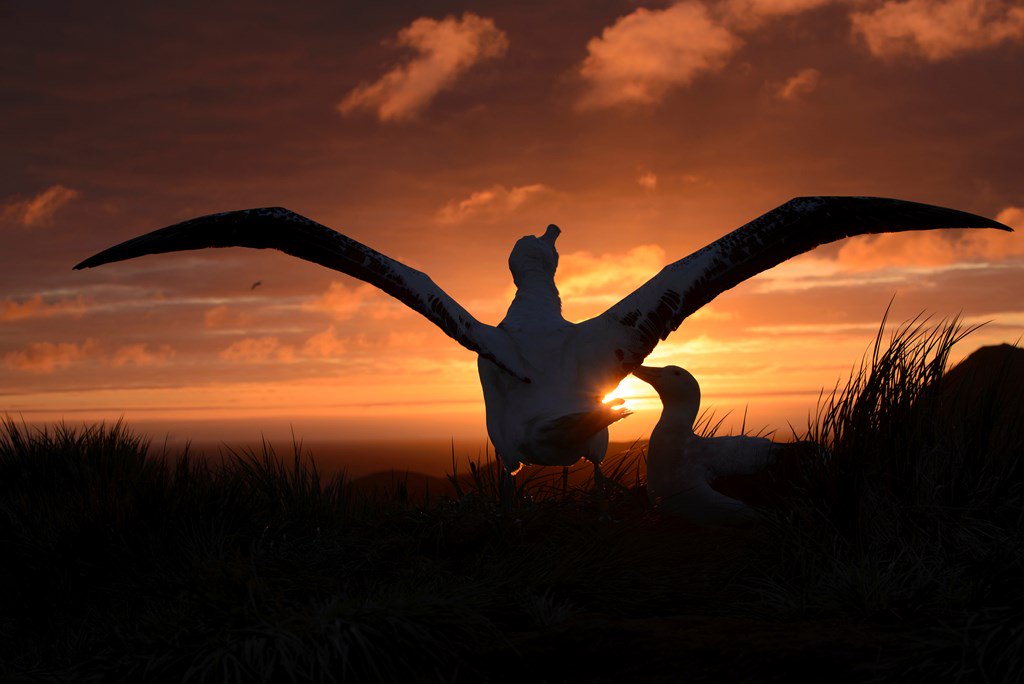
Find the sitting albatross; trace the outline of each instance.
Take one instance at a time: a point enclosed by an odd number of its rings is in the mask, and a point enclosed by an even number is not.
[[[865,197],[805,197],[792,200],[671,265],[599,316],[577,324],[564,320],[554,277],[558,261],[555,241],[561,231],[552,224],[541,237],[526,236],[517,241],[508,260],[517,291],[503,321],[496,326],[482,324],[425,275],[340,233],[284,208],[254,208],[199,217],[131,239],[92,256],[73,268],[81,269],[152,254],[217,247],[272,248],[368,282],[417,311],[466,348],[478,354],[478,368],[484,396],[488,434],[507,472],[513,475],[522,464],[569,465],[584,457],[594,464],[597,481],[602,482],[599,465],[607,450],[609,425],[629,413],[601,403],[603,396],[636,367],[686,318],[726,290],[767,269],[825,243],[860,234],[943,228],[1009,228],[995,221],[964,212],[900,200]]]
[[[689,372],[676,366],[660,368],[641,366],[632,373],[655,388],[664,405],[662,415],[651,434],[647,455],[647,495],[663,509],[695,522],[728,525],[743,523],[750,519],[751,513],[744,503],[726,496],[713,488],[712,483],[716,478],[734,475],[748,475],[761,472],[774,462],[781,446],[766,438],[745,436],[699,437],[692,430],[698,414],[701,396],[698,382]]]

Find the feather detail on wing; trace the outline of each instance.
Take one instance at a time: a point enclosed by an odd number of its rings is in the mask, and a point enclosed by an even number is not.
[[[594,327],[594,334],[609,339],[622,372],[628,372],[641,363],[658,343],[679,327],[683,320],[722,293],[755,275],[818,246],[844,238],[862,234],[945,228],[993,228],[1010,231],[1009,227],[990,219],[960,211],[894,199],[867,197],[804,197],[795,198],[688,256],[665,267],[660,273],[598,317],[583,324]]]
[[[75,269],[89,268],[145,255],[217,247],[244,247],[277,250],[349,275],[373,285],[402,302],[434,323],[446,334],[468,349],[481,355],[524,382],[530,382],[527,370],[506,334],[497,328],[480,323],[426,275],[329,228],[284,208],[270,207],[220,213],[200,217],[148,233],[105,250],[76,265]]]

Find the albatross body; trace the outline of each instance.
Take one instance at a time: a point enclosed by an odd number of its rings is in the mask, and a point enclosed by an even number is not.
[[[765,438],[744,436],[700,437],[693,432],[693,425],[699,412],[700,390],[698,382],[687,370],[674,366],[659,368],[640,366],[633,374],[653,386],[663,402],[663,413],[650,436],[647,458],[647,489],[649,497],[663,509],[696,522],[711,524],[739,524],[749,519],[751,512],[744,503],[726,496],[713,488],[712,484],[717,478],[735,475],[748,475],[763,471],[774,462],[780,446]]]
[[[597,473],[608,444],[607,426],[630,413],[600,401],[688,316],[745,279],[820,245],[857,234],[943,228],[1008,228],[993,220],[959,211],[892,199],[861,197],[808,197],[794,199],[671,265],[599,316],[577,324],[564,320],[554,277],[559,257],[554,243],[561,231],[552,224],[541,237],[525,236],[516,243],[508,262],[518,291],[503,321],[496,326],[479,322],[426,275],[348,237],[280,206],[207,215],[137,237],[105,250],[75,266],[76,270],[152,254],[217,247],[271,248],[363,280],[393,296],[438,326],[444,333],[479,356],[478,367],[485,400],[488,434],[508,472],[515,472],[522,464],[569,465],[584,457],[594,462]]]
[[[509,258],[509,266],[518,291],[498,329],[507,336],[525,367],[529,368],[530,382],[524,382],[504,371],[497,363],[481,356],[478,361],[478,369],[484,394],[488,435],[509,472],[514,472],[524,463],[543,465],[571,465],[583,457],[598,465],[607,450],[608,440],[607,426],[630,413],[613,405],[602,404],[602,398],[618,381],[587,342],[585,328],[567,321],[562,315],[560,298],[554,279],[559,258],[554,243],[561,230],[552,224],[541,238],[526,236],[516,243]]]

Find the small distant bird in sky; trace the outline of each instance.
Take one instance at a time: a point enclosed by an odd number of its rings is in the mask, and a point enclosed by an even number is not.
[[[488,434],[508,474],[514,474],[522,464],[570,465],[583,457],[593,462],[599,489],[603,485],[599,465],[607,450],[609,425],[629,414],[619,407],[602,404],[602,398],[645,359],[653,349],[688,317],[722,293],[757,274],[820,245],[861,234],[944,228],[1009,228],[993,220],[960,211],[906,201],[868,197],[802,197],[791,200],[666,268],[599,316],[577,324],[564,319],[554,278],[559,259],[555,244],[561,229],[551,224],[540,237],[527,235],[516,242],[508,261],[517,291],[505,317],[496,327],[479,322],[426,275],[310,219],[280,207],[248,209],[204,216],[146,234],[105,250],[75,266],[80,269],[152,254],[216,247],[272,248],[347,274],[378,287],[430,320],[449,336],[478,355],[478,370],[484,394]]]
[[[751,475],[762,471],[774,463],[781,446],[766,438],[745,436],[702,437],[694,434],[693,427],[698,415],[701,397],[699,384],[690,372],[676,366],[660,368],[641,366],[632,373],[655,388],[663,404],[663,412],[650,437],[647,455],[647,494],[663,509],[695,522],[717,524],[740,524],[750,519],[752,513],[743,502],[726,496],[712,487],[712,482],[718,478],[736,475]]]
[[[262,281],[258,280],[252,284],[250,289],[251,291],[262,285]]]

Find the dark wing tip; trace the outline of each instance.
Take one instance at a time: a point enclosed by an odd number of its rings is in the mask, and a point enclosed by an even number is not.
[[[794,198],[786,203],[793,211],[813,211],[825,205],[834,205],[837,210],[855,210],[867,208],[895,210],[912,221],[916,219],[922,223],[922,227],[933,228],[990,228],[1014,233],[1013,228],[993,219],[968,212],[928,204],[892,198],[861,196],[803,196]]]
[[[73,266],[73,270],[81,270],[87,268],[91,268],[107,262],[100,258],[103,253],[101,252]]]
[[[109,263],[123,260],[130,257],[124,256],[124,242],[106,250],[100,252],[84,260],[73,267],[73,270],[79,270],[91,268]]]
[[[177,231],[184,229],[219,227],[238,222],[263,219],[308,222],[310,220],[284,207],[275,206],[214,213],[183,221],[129,240],[102,251],[75,265],[72,270],[81,270],[132,258],[145,254],[198,248],[193,246],[171,246]],[[167,246],[157,249],[158,243],[170,239]],[[221,246],[212,243],[201,246]]]

